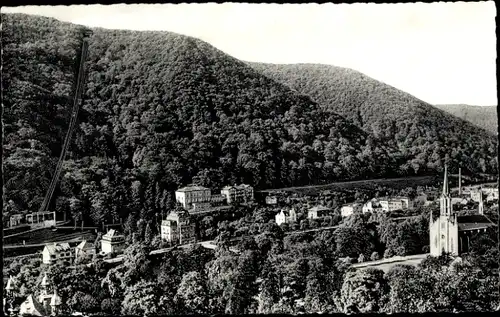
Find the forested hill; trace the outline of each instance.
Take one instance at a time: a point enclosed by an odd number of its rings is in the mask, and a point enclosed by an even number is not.
[[[283,65],[256,63],[247,63],[252,67],[270,78],[285,84],[300,93],[308,95],[326,109],[332,110],[351,120],[355,124],[385,143],[389,147],[397,149],[391,156],[400,158],[402,170],[410,169],[420,173],[422,170],[438,168],[447,155],[453,170],[460,164],[469,171],[497,172],[497,140],[494,135],[470,123],[432,106],[404,92],[369,77],[355,70],[327,65],[311,64],[299,64]]]
[[[498,129],[497,106],[476,106],[461,104],[442,104],[440,105],[435,105],[435,107],[450,113],[460,118],[468,121],[496,135],[498,133]]]
[[[364,177],[380,177],[393,170],[383,147],[366,137],[366,133],[336,114],[321,108],[307,96],[301,95],[259,73],[250,67],[197,39],[168,32],[143,32],[94,29],[90,41],[83,106],[78,115],[79,121],[64,168],[55,206],[56,210],[70,209],[76,218],[83,217],[99,223],[112,214],[116,219],[132,212],[140,212],[145,218],[162,211],[172,200],[169,193],[198,176],[201,184],[215,189],[224,185],[245,182],[260,188],[310,184]],[[50,181],[69,121],[75,68],[83,28],[48,18],[18,14],[3,14],[3,65],[5,145],[4,150],[5,212],[10,213],[38,208]]]
[[[296,92],[200,40],[168,32],[147,32],[94,29],[90,41],[83,106],[78,115],[79,123],[73,138],[53,208],[70,211],[76,219],[90,219],[95,223],[121,218],[133,212],[147,218],[164,211],[172,202],[171,192],[197,176],[200,183],[215,189],[224,185],[245,182],[260,188],[294,186],[360,178],[420,174],[439,169],[446,150],[437,132],[448,134],[445,144],[455,144],[464,139],[461,148],[451,153],[454,158],[460,154],[472,170],[497,171],[491,165],[495,149],[494,141],[456,120],[456,125],[439,109],[429,118],[422,116],[418,125],[409,124],[416,113],[396,113],[390,108],[364,106],[358,114],[364,125],[386,110],[387,123],[373,120],[373,137],[332,111],[335,107],[321,107],[307,95]],[[2,14],[4,134],[4,151],[5,213],[38,209],[50,181],[69,121],[80,42],[84,28],[48,18],[18,14]],[[401,158],[386,140],[392,138],[397,126],[397,137],[410,145]],[[388,102],[378,93],[378,103],[387,105],[395,98],[388,94]],[[345,85],[345,92],[354,103],[354,88]],[[411,131],[409,138],[400,128],[401,124]],[[349,111],[338,110],[350,118]],[[423,104],[420,111],[429,112]]]

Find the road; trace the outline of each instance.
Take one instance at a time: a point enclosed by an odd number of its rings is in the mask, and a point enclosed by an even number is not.
[[[257,191],[263,193],[270,193],[284,191],[291,191],[307,189],[317,189],[326,188],[334,186],[353,185],[360,184],[377,183],[381,183],[403,181],[407,182],[412,180],[416,181],[420,180],[431,179],[435,176],[414,176],[416,177],[397,178],[360,180],[354,181],[336,182],[327,184],[292,187],[283,188],[275,189],[268,189]]]
[[[419,255],[401,256],[396,256],[391,258],[378,260],[379,261],[372,261],[353,264],[352,267],[356,269],[368,268],[369,267],[380,269],[387,273],[390,269],[397,264],[410,265],[416,266],[424,259],[429,255],[427,254],[417,254]]]

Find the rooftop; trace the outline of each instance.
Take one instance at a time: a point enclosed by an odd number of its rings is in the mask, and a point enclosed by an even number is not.
[[[68,251],[71,249],[69,243],[54,243],[52,244],[46,244],[45,247],[46,248],[48,249],[49,254],[53,254],[64,251]]]
[[[178,189],[177,192],[184,192],[199,191],[210,190],[207,188],[202,186],[194,185],[188,185],[188,186]]]
[[[93,247],[94,246],[87,241],[88,240],[84,240],[77,246],[76,247],[76,248],[81,250],[86,249]]]
[[[105,238],[110,239],[118,237],[122,237],[122,235],[120,235],[115,229],[111,229],[102,237]]]
[[[473,230],[489,228],[490,227],[495,226],[495,225],[487,216],[483,215],[466,215],[462,216],[457,216],[459,231]]]

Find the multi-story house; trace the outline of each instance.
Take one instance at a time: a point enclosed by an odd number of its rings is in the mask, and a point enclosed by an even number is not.
[[[248,202],[254,200],[254,191],[252,186],[245,184],[234,186],[228,186],[224,187],[221,191],[221,195],[225,196],[228,204],[231,204],[239,202]]]
[[[102,236],[101,243],[101,253],[106,254],[117,254],[122,252],[125,247],[125,239],[124,235],[119,234],[115,229],[110,229],[106,234]]]
[[[322,206],[316,206],[314,207],[309,209],[308,212],[308,218],[311,219],[315,219],[323,217],[330,213],[332,210],[332,209]]]
[[[192,209],[194,203],[211,203],[211,190],[205,187],[196,185],[189,185],[179,189],[175,193],[176,201],[183,206],[186,210]]]
[[[281,211],[277,214],[275,216],[275,220],[276,224],[280,225],[283,223],[292,223],[296,222],[297,218],[297,216],[295,211],[293,208],[289,210],[285,209],[281,209]]]
[[[49,265],[57,263],[72,263],[74,255],[73,251],[68,243],[54,243],[50,244],[46,244],[42,252],[42,262]]]
[[[195,224],[191,220],[189,213],[185,210],[178,209],[173,211],[167,216],[166,220],[163,220],[161,226],[161,236],[162,240],[170,242],[174,244],[185,244],[195,242],[196,238]]]

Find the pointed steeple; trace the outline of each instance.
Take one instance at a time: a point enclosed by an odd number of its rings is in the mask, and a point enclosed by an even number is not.
[[[447,171],[447,165],[445,165],[444,179],[443,184],[443,190],[442,195],[445,196],[449,196],[448,178]]]

